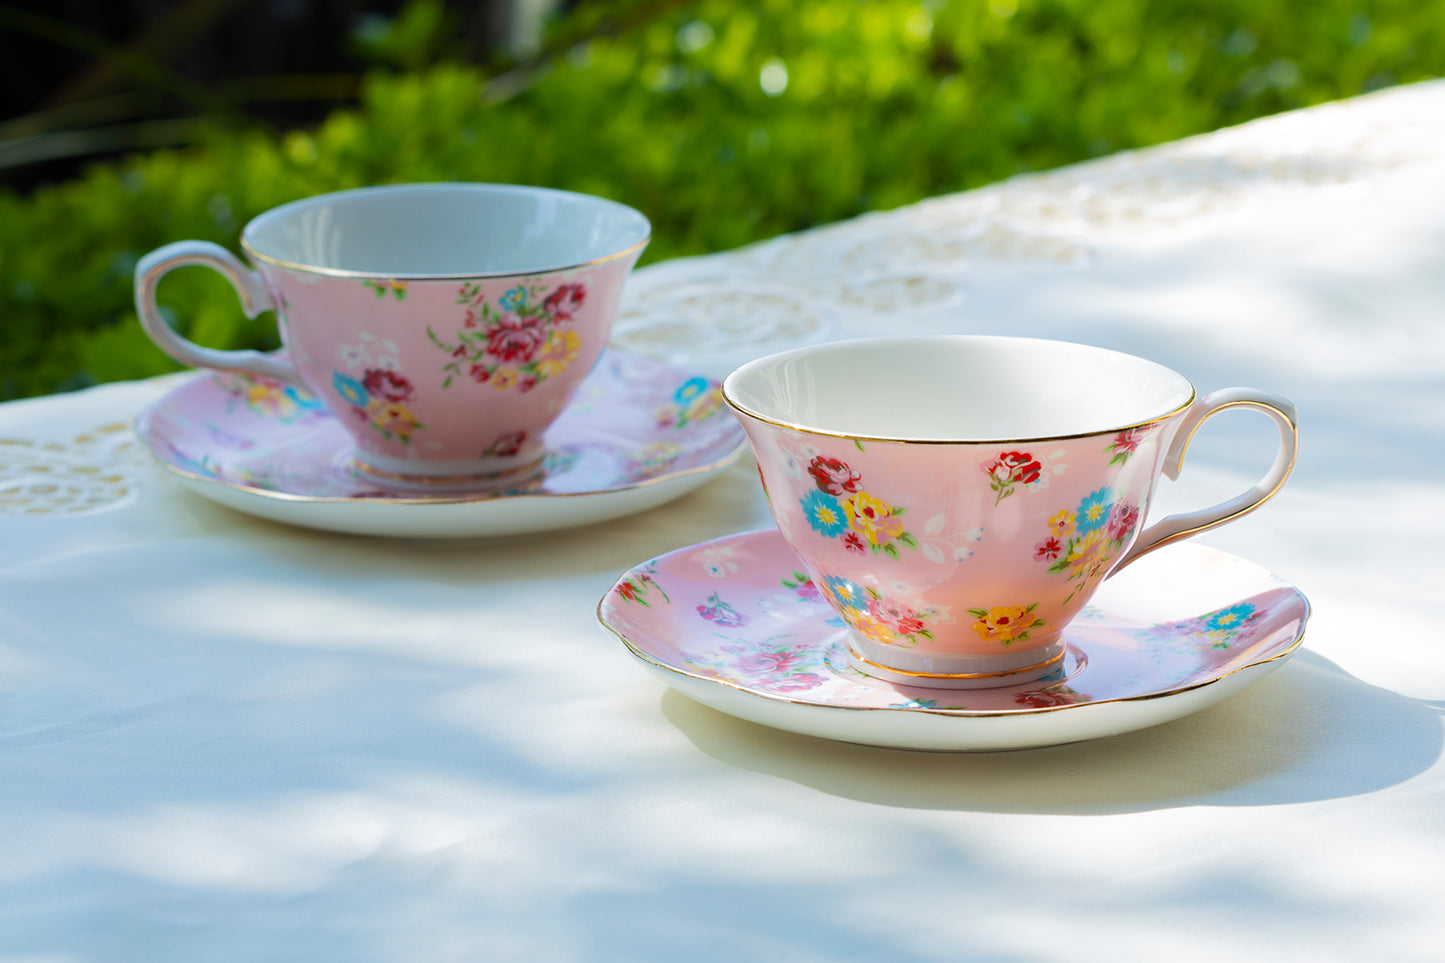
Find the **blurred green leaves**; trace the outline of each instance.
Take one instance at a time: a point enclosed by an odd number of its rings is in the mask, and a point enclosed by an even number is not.
[[[199,237],[235,247],[243,223],[271,206],[308,194],[392,181],[467,180],[542,184],[614,197],[648,213],[656,230],[647,260],[707,252],[1114,151],[1166,141],[1268,114],[1445,73],[1445,20],[1427,6],[1401,0],[1249,0],[955,0],[951,2],[800,0],[590,3],[552,30],[551,57],[497,76],[449,60],[441,5],[422,0],[367,39],[373,60],[409,70],[371,76],[358,108],[334,114],[314,130],[283,135],[215,129],[193,150],[159,152],[92,169],[78,181],[23,197],[0,193],[0,397],[12,397],[149,374],[172,367],[142,336],[131,307],[130,270],[139,255],[168,241]],[[168,277],[159,294],[185,332],[216,347],[270,347],[275,341],[270,317],[246,321],[224,281],[193,268]]]

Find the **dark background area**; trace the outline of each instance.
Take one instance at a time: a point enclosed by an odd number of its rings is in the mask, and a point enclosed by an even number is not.
[[[0,4],[0,184],[22,190],[71,178],[87,163],[142,149],[189,143],[198,118],[233,126],[257,126],[273,130],[319,121],[336,107],[356,103],[365,72],[380,68],[413,69],[440,57],[504,68],[517,59],[517,5],[507,0],[411,4],[398,0],[25,0]]]

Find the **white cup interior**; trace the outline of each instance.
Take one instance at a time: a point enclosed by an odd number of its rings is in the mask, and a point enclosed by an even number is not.
[[[445,276],[466,277],[539,273],[566,268],[621,254],[650,238],[650,223],[641,213],[622,204],[588,195],[536,187],[488,184],[444,183],[390,185],[322,195],[280,206],[250,221],[243,234],[243,245],[262,259],[329,273],[354,273],[406,278]]]
[[[735,408],[754,417],[796,428],[851,437],[928,441],[1004,441],[1053,438],[1123,429],[1165,417],[1192,403],[1195,389],[1186,378],[1162,365],[1120,352],[1072,343],[1022,338],[975,336],[929,336],[836,342],[793,350],[752,361],[727,377],[723,394]]]

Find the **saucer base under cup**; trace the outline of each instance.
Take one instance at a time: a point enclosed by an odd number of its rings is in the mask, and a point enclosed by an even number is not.
[[[924,651],[900,651],[898,647],[877,642],[851,628],[847,633],[846,657],[849,664],[861,673],[883,681],[907,686],[944,689],[973,689],[1015,685],[1036,681],[1058,670],[1067,649],[1061,639],[1050,645],[1017,652],[979,656],[960,656]]]
[[[539,448],[524,458],[496,460],[494,470],[474,471],[470,473],[424,474],[391,471],[373,464],[358,452],[345,459],[345,467],[351,468],[385,488],[401,493],[428,494],[457,494],[525,490],[529,484],[539,482],[544,474],[545,449]]]

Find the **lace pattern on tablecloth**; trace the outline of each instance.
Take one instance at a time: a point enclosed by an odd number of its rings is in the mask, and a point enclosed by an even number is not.
[[[98,427],[62,443],[21,439],[0,439],[0,515],[82,515],[119,507],[136,498],[140,488],[138,466],[145,460],[139,444],[128,424],[114,423]]]
[[[1087,268],[1100,247],[1148,244],[1219,218],[1308,192],[1349,187],[1369,177],[1416,165],[1445,163],[1445,81],[1432,81],[1306,109],[1156,147],[1133,151],[1044,173],[1023,175],[989,186],[766,241],[723,254],[655,265],[638,272],[628,287],[613,342],[631,349],[671,359],[750,344],[760,353],[819,340],[845,328],[851,316],[940,311],[966,299],[970,277],[987,268],[1023,264],[1074,270]]]

